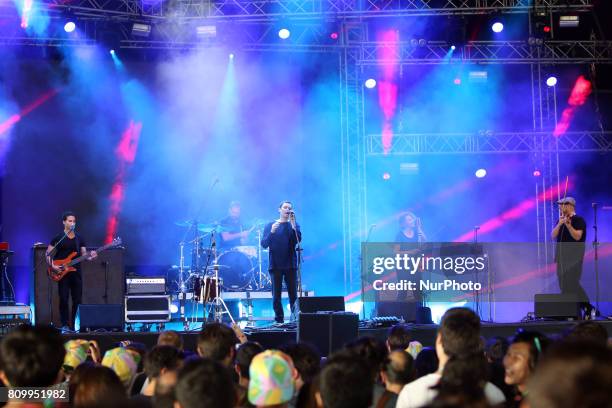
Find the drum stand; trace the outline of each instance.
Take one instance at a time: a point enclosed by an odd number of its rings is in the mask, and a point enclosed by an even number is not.
[[[214,271],[214,278],[217,286],[214,299],[206,300],[207,306],[204,307],[204,319],[205,321],[208,314],[209,316],[212,308],[213,320],[218,323],[222,323],[223,314],[227,314],[234,325],[235,321],[230,312],[225,302],[221,297],[221,286],[219,278],[219,266],[216,248],[215,233],[214,229],[211,233],[212,248],[214,259],[214,264],[211,266]]]
[[[261,243],[262,233],[261,229],[258,229],[257,232],[258,243],[257,247],[258,249],[257,253],[258,263],[258,273],[255,287],[257,290],[261,290],[265,289],[267,283],[271,284],[271,280],[267,275],[263,273],[262,268],[262,250]]]

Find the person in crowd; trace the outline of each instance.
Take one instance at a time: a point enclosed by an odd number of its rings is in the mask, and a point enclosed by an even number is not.
[[[202,330],[198,336],[197,345],[197,351],[199,356],[217,361],[221,363],[226,367],[231,368],[233,364],[235,356],[235,346],[240,342],[233,329],[222,323],[208,323]]]
[[[140,393],[131,398],[137,401],[142,401],[146,405],[151,405],[157,382],[160,376],[166,372],[171,371],[175,371],[179,369],[182,363],[183,357],[181,352],[176,348],[172,346],[155,346],[145,355],[144,362],[144,371],[147,381],[145,385]]]
[[[313,346],[307,343],[299,342],[301,343],[291,343],[281,347],[280,350],[290,356],[297,371],[297,377],[295,382],[296,392],[296,397],[293,406],[302,407],[306,405],[311,397],[311,387],[315,377],[319,374],[321,366],[321,356],[317,349]]]
[[[403,350],[398,349],[391,352],[381,371],[381,377],[385,387],[385,391],[375,403],[375,408],[395,408],[397,402],[397,398],[404,385],[415,379],[414,360],[411,354]]]
[[[383,342],[372,337],[361,337],[349,343],[345,346],[346,350],[353,353],[364,360],[368,367],[370,372],[370,377],[373,383],[373,402],[378,401],[385,391],[385,387],[382,383],[380,376],[380,371],[382,370],[387,359],[387,348]]]
[[[533,373],[541,356],[545,351],[549,343],[548,339],[540,333],[531,331],[519,331],[514,337],[503,360],[503,364],[505,369],[505,383],[515,388],[512,401],[509,401],[508,406],[519,407],[524,397],[526,390],[526,384],[529,378]]]
[[[133,377],[136,375],[138,366],[138,354],[131,352],[125,348],[121,347],[117,347],[107,351],[104,355],[101,364],[112,369],[117,375],[123,384],[127,392],[131,384]]]
[[[508,402],[514,398],[515,392],[514,387],[505,383],[505,370],[503,360],[509,347],[509,342],[505,337],[499,336],[495,336],[485,341],[485,356],[489,371],[489,380],[503,392]]]
[[[172,371],[167,371],[160,375],[156,383],[152,403],[154,408],[173,408],[175,399],[175,388],[178,378],[178,370],[170,370]]]
[[[89,362],[78,365],[71,377],[69,386],[71,402],[73,408],[113,408],[126,406],[128,402],[126,390],[125,386],[114,371],[108,367]]]
[[[176,403],[173,408],[199,408],[204,407],[227,408],[234,408],[237,400],[233,381],[230,370],[226,366],[219,361],[215,361],[209,358],[202,358],[200,359],[193,359],[185,363],[184,367],[179,371],[175,392]]]
[[[609,347],[590,341],[563,341],[551,346],[544,355],[537,369],[527,383],[526,403],[522,406],[532,408],[597,408],[610,407],[612,403],[612,351]]]
[[[289,356],[277,350],[268,350],[256,355],[253,359],[250,366],[249,373],[250,380],[248,390],[248,399],[251,404],[257,407],[264,407],[287,408],[295,393],[295,383],[294,368]]]
[[[439,362],[435,349],[431,347],[424,347],[418,354],[415,360],[416,379],[420,378],[426,375],[434,373],[438,370]]]
[[[165,345],[174,347],[182,352],[184,345],[182,336],[178,332],[171,330],[163,331],[159,334],[157,341],[157,345],[160,346]]]
[[[408,326],[404,324],[396,324],[389,329],[387,336],[386,345],[389,352],[396,350],[406,350],[409,346],[412,340],[412,335],[410,330]]]
[[[482,401],[495,405],[505,402],[505,398],[502,392],[492,384],[486,381],[486,362],[482,348],[480,337],[480,319],[472,310],[465,308],[451,308],[443,315],[436,338],[436,351],[439,361],[438,371],[422,377],[404,386],[398,398],[397,408],[421,407],[430,403],[439,395],[439,400],[448,400],[457,399],[466,405],[473,404],[478,404]]]
[[[321,371],[319,383],[319,391],[316,395],[317,405],[321,408],[366,408],[372,406],[373,396],[373,383],[371,375],[371,370],[365,360],[351,352],[345,350],[333,354],[327,362]]]
[[[254,357],[265,350],[263,348],[259,343],[250,341],[240,345],[237,351],[234,366],[235,371],[238,376],[238,407],[246,407],[250,406],[248,400],[247,395],[250,378],[249,371],[250,365]]]
[[[57,331],[50,327],[38,327],[22,325],[3,337],[0,343],[0,378],[5,387],[49,387],[62,381],[63,374],[62,370],[65,354],[63,339]],[[5,407],[10,408],[20,406],[21,402],[14,400],[9,400]],[[43,407],[42,403],[37,405]]]
[[[608,334],[604,326],[594,321],[583,321],[576,324],[565,333],[564,340],[569,341],[591,341],[606,346],[608,343]]]

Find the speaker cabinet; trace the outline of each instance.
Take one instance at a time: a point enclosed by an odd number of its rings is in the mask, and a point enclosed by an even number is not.
[[[123,331],[124,324],[123,315],[123,304],[82,304],[78,307],[75,325],[75,330],[82,332],[89,332],[103,329],[107,331]]]
[[[534,310],[536,317],[557,319],[576,318],[574,319],[580,318],[580,304],[577,295],[571,294],[536,294],[534,298]]]
[[[344,297],[340,296],[316,296],[312,297],[301,297],[298,299],[299,311],[303,313],[314,313],[326,311],[337,312],[341,312],[345,311]]]
[[[171,320],[170,306],[171,302],[169,295],[132,295],[125,297],[125,321],[129,323],[156,323],[167,322]]]
[[[357,314],[348,312],[337,312],[335,313],[300,313],[298,324],[298,341],[311,343],[315,346],[323,356],[328,356],[333,352],[343,347],[344,344],[357,338],[359,319]]]
[[[124,299],[125,282],[124,278],[123,247],[109,249],[101,253],[94,261],[86,261],[81,264],[81,270],[83,281],[83,304],[118,304],[123,305]],[[32,287],[30,292],[31,302],[34,306],[34,322],[38,324],[47,325],[52,323],[59,327],[60,325],[58,287],[57,283],[48,277],[45,256],[47,245],[43,244],[38,244],[33,247],[33,272]]]

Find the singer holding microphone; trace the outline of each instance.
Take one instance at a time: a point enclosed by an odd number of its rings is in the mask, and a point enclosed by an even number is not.
[[[560,207],[560,217],[558,222],[551,232],[552,239],[557,241],[556,252],[555,257],[557,265],[557,275],[560,288],[562,294],[573,294],[577,295],[579,301],[585,317],[589,318],[592,308],[587,295],[580,283],[580,279],[582,274],[583,262],[585,252],[586,230],[586,222],[583,217],[576,214],[575,210],[576,202],[573,197],[565,197],[557,202]]]
[[[74,252],[81,255],[88,255],[89,260],[97,258],[97,254],[94,250],[87,254],[85,239],[75,232],[76,224],[76,215],[72,212],[68,211],[63,213],[62,220],[64,228],[63,232],[54,237],[51,241],[46,252],[46,259],[49,266],[59,273],[63,270],[60,267],[53,265],[53,260],[60,260],[68,258]],[[82,280],[80,264],[75,265],[76,271],[66,274],[58,283],[60,318],[61,318],[62,330],[74,329],[74,321],[78,306],[81,302],[82,298]],[[69,316],[69,294],[72,298],[72,314]]]
[[[295,214],[293,211],[292,203],[288,201],[282,201],[279,206],[279,218],[275,221],[269,223],[265,226],[261,243],[263,248],[269,248],[269,272],[271,276],[272,284],[273,306],[275,317],[275,323],[284,323],[284,313],[281,300],[283,276],[286,284],[292,313],[295,311],[295,305],[297,298],[297,260],[296,246],[302,237],[299,225],[296,222]]]

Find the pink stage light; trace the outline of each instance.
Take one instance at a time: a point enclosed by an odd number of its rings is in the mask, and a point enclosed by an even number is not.
[[[479,232],[481,234],[485,234],[501,227],[508,222],[518,219],[522,217],[533,209],[536,205],[536,200],[529,198],[524,200],[517,205],[498,216],[492,218],[481,224]],[[550,201],[555,197],[560,188],[564,188],[565,184],[561,183],[558,185],[550,188],[537,197],[537,201]],[[470,242],[473,237],[473,230],[470,230],[453,240],[453,242]],[[570,181],[567,188],[571,188],[573,183]]]
[[[29,22],[30,14],[32,10],[33,0],[24,0],[23,3],[22,13],[21,18],[21,28],[25,29],[29,27]]]
[[[114,151],[119,163],[118,172],[109,197],[110,205],[109,217],[107,221],[105,242],[110,243],[116,236],[118,228],[118,218],[122,208],[122,203],[125,196],[125,175],[129,167],[135,161],[140,136],[142,128],[142,123],[135,123],[131,121],[128,127],[123,133],[120,141]]]
[[[388,172],[384,172],[382,176],[383,180],[390,180],[391,178],[391,174]]]
[[[536,177],[540,177],[541,175],[541,171],[537,169],[533,171],[533,176]]]
[[[334,40],[336,40],[340,37],[339,36],[337,32],[333,32],[330,34],[330,38]]]
[[[453,82],[454,82],[455,85],[460,85],[461,83],[461,79],[459,78],[455,78]]]
[[[591,82],[587,80],[584,76],[580,76],[576,81],[573,87],[570,95],[568,99],[568,107],[566,107],[562,113],[561,117],[554,130],[553,135],[558,137],[566,133],[577,110],[581,106],[586,102],[592,90]]]
[[[382,126],[382,137],[383,151],[386,156],[391,150],[393,138],[392,121],[394,117],[397,109],[398,89],[397,76],[399,64],[396,62],[382,65],[381,76],[378,87],[379,104],[383,112],[384,120]],[[399,32],[396,30],[386,30],[378,34],[378,40],[386,44],[378,50],[378,58],[385,61],[396,61],[399,53]]]
[[[0,137],[4,134],[24,117],[35,109],[54,96],[60,91],[57,90],[51,90],[44,94],[36,100],[29,105],[22,109],[18,114],[14,114],[0,124]]]

